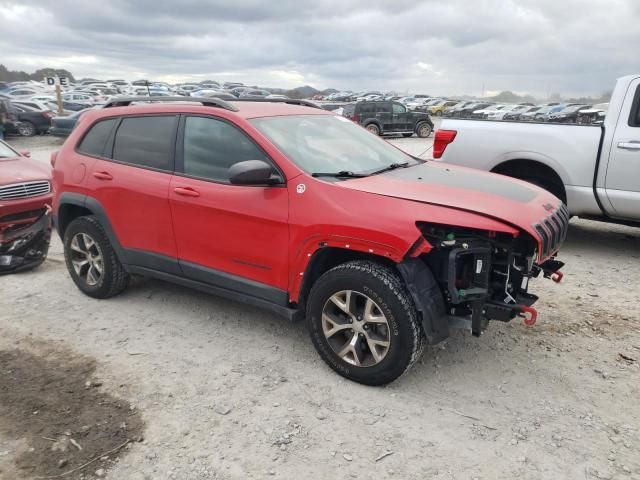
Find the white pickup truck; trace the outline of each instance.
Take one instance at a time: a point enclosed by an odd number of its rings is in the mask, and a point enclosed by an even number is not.
[[[624,76],[617,81],[603,125],[593,126],[579,125],[476,120],[444,120],[435,135],[433,157],[446,162],[498,173],[528,181],[548,190],[566,203],[572,215],[621,223],[640,224],[640,74]]]

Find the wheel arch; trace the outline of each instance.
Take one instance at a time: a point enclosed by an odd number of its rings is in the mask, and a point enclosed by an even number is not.
[[[362,125],[365,129],[368,125],[375,124],[379,129],[381,133],[382,131],[382,125],[380,121],[378,119],[374,118],[366,118],[362,123]]]
[[[297,275],[295,279],[293,292],[290,299],[302,306],[305,304],[309,293],[313,285],[324,273],[337,266],[344,263],[355,260],[370,260],[381,264],[387,266],[395,268],[396,262],[387,256],[376,254],[360,249],[355,249],[333,246],[324,246],[311,253],[306,254],[308,261],[304,270]]]
[[[545,183],[549,186],[548,190],[559,198],[565,203],[567,202],[566,188],[563,179],[557,171],[546,163],[536,160],[524,158],[517,158],[500,162],[489,171],[526,181],[533,176],[545,179]]]
[[[70,223],[77,218],[83,216],[92,215],[96,217],[105,231],[110,242],[120,262],[124,265],[127,263],[125,253],[113,229],[105,211],[99,201],[92,197],[68,192],[60,194],[57,209],[56,207],[55,225],[61,239],[64,239],[64,234]]]

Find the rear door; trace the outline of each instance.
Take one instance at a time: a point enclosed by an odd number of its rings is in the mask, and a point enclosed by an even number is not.
[[[376,113],[376,117],[382,126],[382,130],[385,132],[393,131],[397,129],[394,120],[391,109],[391,102],[375,102]]]
[[[630,85],[614,134],[606,175],[605,183],[607,196],[615,211],[615,215],[627,219],[640,220],[640,79],[635,79]]]
[[[411,123],[407,109],[404,105],[403,105],[394,101],[391,105],[392,108],[393,122],[395,130],[404,131],[411,130]]]
[[[168,196],[168,191],[174,164],[174,150],[178,121],[178,115],[149,115],[147,116],[125,117],[117,122],[108,145],[103,155],[99,155],[89,172],[88,187],[91,196],[100,203],[121,245],[126,251],[127,263],[178,274],[179,270]]]

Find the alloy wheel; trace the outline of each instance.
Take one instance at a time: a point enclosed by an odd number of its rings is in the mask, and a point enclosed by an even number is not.
[[[18,131],[21,135],[26,137],[33,136],[35,133],[35,128],[32,123],[27,122],[25,123],[20,123],[18,126]]]
[[[70,245],[71,251],[71,262],[77,276],[83,280],[88,286],[94,286],[98,284],[104,272],[104,262],[102,252],[98,244],[92,237],[85,233],[77,233],[73,238]]]
[[[324,305],[322,315],[322,329],[328,343],[336,355],[346,362],[359,367],[368,367],[376,365],[384,359],[390,349],[390,328],[386,317],[374,300],[362,293],[352,290],[345,290],[336,293],[329,298]]]

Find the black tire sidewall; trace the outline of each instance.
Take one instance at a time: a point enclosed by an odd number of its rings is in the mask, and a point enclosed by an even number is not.
[[[110,292],[114,274],[110,255],[114,254],[108,239],[102,230],[86,217],[80,217],[71,222],[64,234],[64,253],[66,266],[73,281],[80,290],[87,295],[96,298],[106,298]],[[71,262],[71,250],[70,245],[73,238],[77,233],[84,233],[90,236],[98,245],[103,257],[103,273],[98,283],[93,286],[89,285],[76,274]]]
[[[416,126],[416,134],[421,138],[428,138],[431,134],[433,130],[433,129],[428,123],[423,121]],[[426,135],[421,135],[421,130],[424,126],[429,127],[429,133]]]
[[[379,127],[374,123],[369,123],[365,128],[371,133],[379,136],[381,131]],[[375,131],[369,129],[373,128],[371,127],[375,128]]]
[[[344,377],[369,385],[382,385],[393,381],[405,371],[411,362],[415,346],[414,332],[410,322],[416,320],[408,318],[410,314],[406,307],[413,308],[412,304],[405,306],[384,281],[363,271],[347,271],[333,272],[320,278],[312,290],[307,309],[307,319],[313,344],[321,356],[329,366]],[[343,290],[352,290],[365,294],[376,302],[386,317],[390,328],[391,345],[384,359],[376,365],[368,367],[358,367],[350,364],[338,357],[327,341],[322,330],[321,316],[324,305],[331,295]]]
[[[26,121],[20,123],[22,124],[18,126],[18,132],[19,132],[21,136],[28,137],[36,136],[37,130],[34,124],[30,122]],[[26,134],[22,133],[21,128],[22,126],[30,128],[29,133]]]

